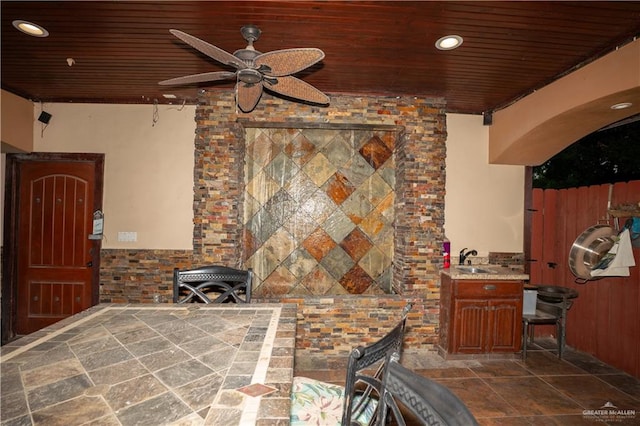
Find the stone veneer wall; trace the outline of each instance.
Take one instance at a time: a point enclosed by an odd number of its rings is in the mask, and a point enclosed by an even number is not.
[[[196,112],[197,127],[195,145],[194,188],[194,252],[123,250],[103,250],[101,261],[101,301],[153,302],[153,294],[163,294],[170,298],[172,268],[214,263],[242,267],[242,210],[244,142],[244,128],[251,127],[330,128],[334,126],[367,126],[397,129],[396,156],[395,252],[392,285],[398,295],[310,297],[284,297],[266,300],[298,303],[297,349],[327,353],[344,354],[353,347],[380,336],[396,323],[407,300],[414,301],[414,308],[409,316],[406,346],[435,350],[438,332],[439,296],[439,268],[444,219],[446,132],[445,102],[443,98],[383,97],[332,97],[329,107],[311,106],[279,99],[265,94],[254,111],[245,115],[236,109],[233,93],[216,91],[203,94]]]
[[[173,269],[177,267],[182,269],[191,267],[193,255],[192,251],[182,250],[141,250],[119,249],[102,249],[101,254],[100,277],[100,303],[154,303],[157,297],[163,302],[171,302],[173,293]]]
[[[285,303],[296,303],[298,307],[298,317],[296,335],[296,349],[309,355],[320,354],[327,356],[338,355],[343,356],[347,354],[355,347],[372,343],[393,328],[400,319],[401,311],[410,300],[414,305],[408,316],[404,344],[405,348],[418,348],[436,351],[438,330],[439,306],[422,298],[403,297],[398,295],[350,295],[343,296],[291,298],[283,298],[277,300]]]

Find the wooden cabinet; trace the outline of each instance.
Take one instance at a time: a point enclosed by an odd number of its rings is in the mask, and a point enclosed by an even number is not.
[[[452,279],[443,273],[441,292],[440,345],[449,354],[511,353],[520,351],[521,342],[523,282],[518,280]]]

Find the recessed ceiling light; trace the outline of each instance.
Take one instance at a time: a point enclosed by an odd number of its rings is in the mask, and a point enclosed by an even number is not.
[[[442,50],[451,50],[456,48],[460,46],[463,42],[463,38],[458,35],[449,35],[442,37],[436,41],[435,45],[437,49]]]
[[[41,26],[34,23],[22,20],[14,20],[12,24],[15,28],[24,33],[36,37],[46,37],[50,34],[46,29]]]
[[[163,94],[162,96],[167,99],[176,99],[177,97],[176,95],[172,94]]]
[[[631,107],[633,104],[629,102],[622,102],[624,103],[619,103],[615,104],[610,107],[611,109],[616,110],[625,109]]]

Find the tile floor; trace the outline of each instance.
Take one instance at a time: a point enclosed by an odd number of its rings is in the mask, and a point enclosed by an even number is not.
[[[464,401],[481,425],[640,425],[640,381],[586,354],[567,348],[563,360],[559,360],[551,348],[555,347],[555,341],[539,340],[530,349],[526,363],[518,359],[495,361],[482,360],[466,361],[446,361],[435,354],[421,354],[405,350],[401,363],[422,375],[446,385]],[[333,359],[304,357],[296,354],[295,375],[301,375],[335,383],[343,384],[345,372],[345,359]],[[588,411],[600,410],[598,416]]]

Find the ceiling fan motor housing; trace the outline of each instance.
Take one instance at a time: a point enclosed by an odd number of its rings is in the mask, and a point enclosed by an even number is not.
[[[238,79],[239,80],[247,84],[256,84],[262,81],[262,74],[258,71],[254,69],[248,68],[237,71],[237,75]]]

